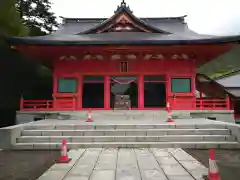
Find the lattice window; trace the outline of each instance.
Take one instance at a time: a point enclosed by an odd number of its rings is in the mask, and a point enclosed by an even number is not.
[[[120,71],[121,73],[125,73],[128,72],[128,62],[126,61],[122,61],[124,62],[120,62]]]

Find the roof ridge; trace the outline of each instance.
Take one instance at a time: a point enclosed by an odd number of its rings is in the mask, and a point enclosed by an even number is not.
[[[170,17],[138,17],[139,19],[144,20],[184,20],[185,17],[187,17],[187,15],[183,15],[185,16]],[[76,23],[79,19],[79,21],[90,20],[105,20],[109,18],[81,18],[67,17],[63,17],[61,16],[62,19],[66,21],[70,20],[71,22],[71,20],[74,21],[75,19]]]

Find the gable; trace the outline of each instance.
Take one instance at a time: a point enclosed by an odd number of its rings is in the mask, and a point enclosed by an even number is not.
[[[123,13],[124,14],[118,15],[120,16],[116,18],[116,20],[111,22],[110,25],[107,26],[101,29],[101,27],[97,32],[97,33],[112,32],[150,32],[152,31],[147,28],[145,28],[133,21],[127,14]]]
[[[126,4],[123,0],[120,7],[116,10],[114,15],[108,19],[105,20],[100,24],[91,29],[84,32],[83,33],[84,34],[100,33],[113,32],[142,32],[153,33],[170,34],[172,33],[170,33],[152,26],[148,24],[142,20],[133,15],[132,12],[128,6],[126,6]],[[78,33],[81,34],[83,34],[82,33]]]

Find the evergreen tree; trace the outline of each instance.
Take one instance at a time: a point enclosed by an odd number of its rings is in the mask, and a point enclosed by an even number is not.
[[[20,16],[19,12],[17,11],[15,6],[16,0],[1,0],[0,3],[0,38],[2,39],[3,36],[22,36],[27,35],[28,31],[26,27],[23,26]]]
[[[52,32],[58,25],[56,18],[54,15],[54,13],[50,12],[51,4],[48,0],[17,0],[16,6],[19,10],[20,14],[20,16],[23,20],[23,22],[28,28],[29,26],[29,35],[32,36],[43,35]]]

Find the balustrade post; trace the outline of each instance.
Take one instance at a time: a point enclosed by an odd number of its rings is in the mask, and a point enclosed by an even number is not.
[[[176,97],[177,96],[173,95],[173,101],[171,106],[172,110],[175,109],[176,101]]]
[[[73,98],[73,105],[72,110],[74,111],[76,107],[76,97],[74,93]]]
[[[227,110],[231,110],[231,100],[228,94],[226,97],[226,106]]]
[[[200,99],[200,110],[203,110],[204,109],[203,104],[203,99]]]

